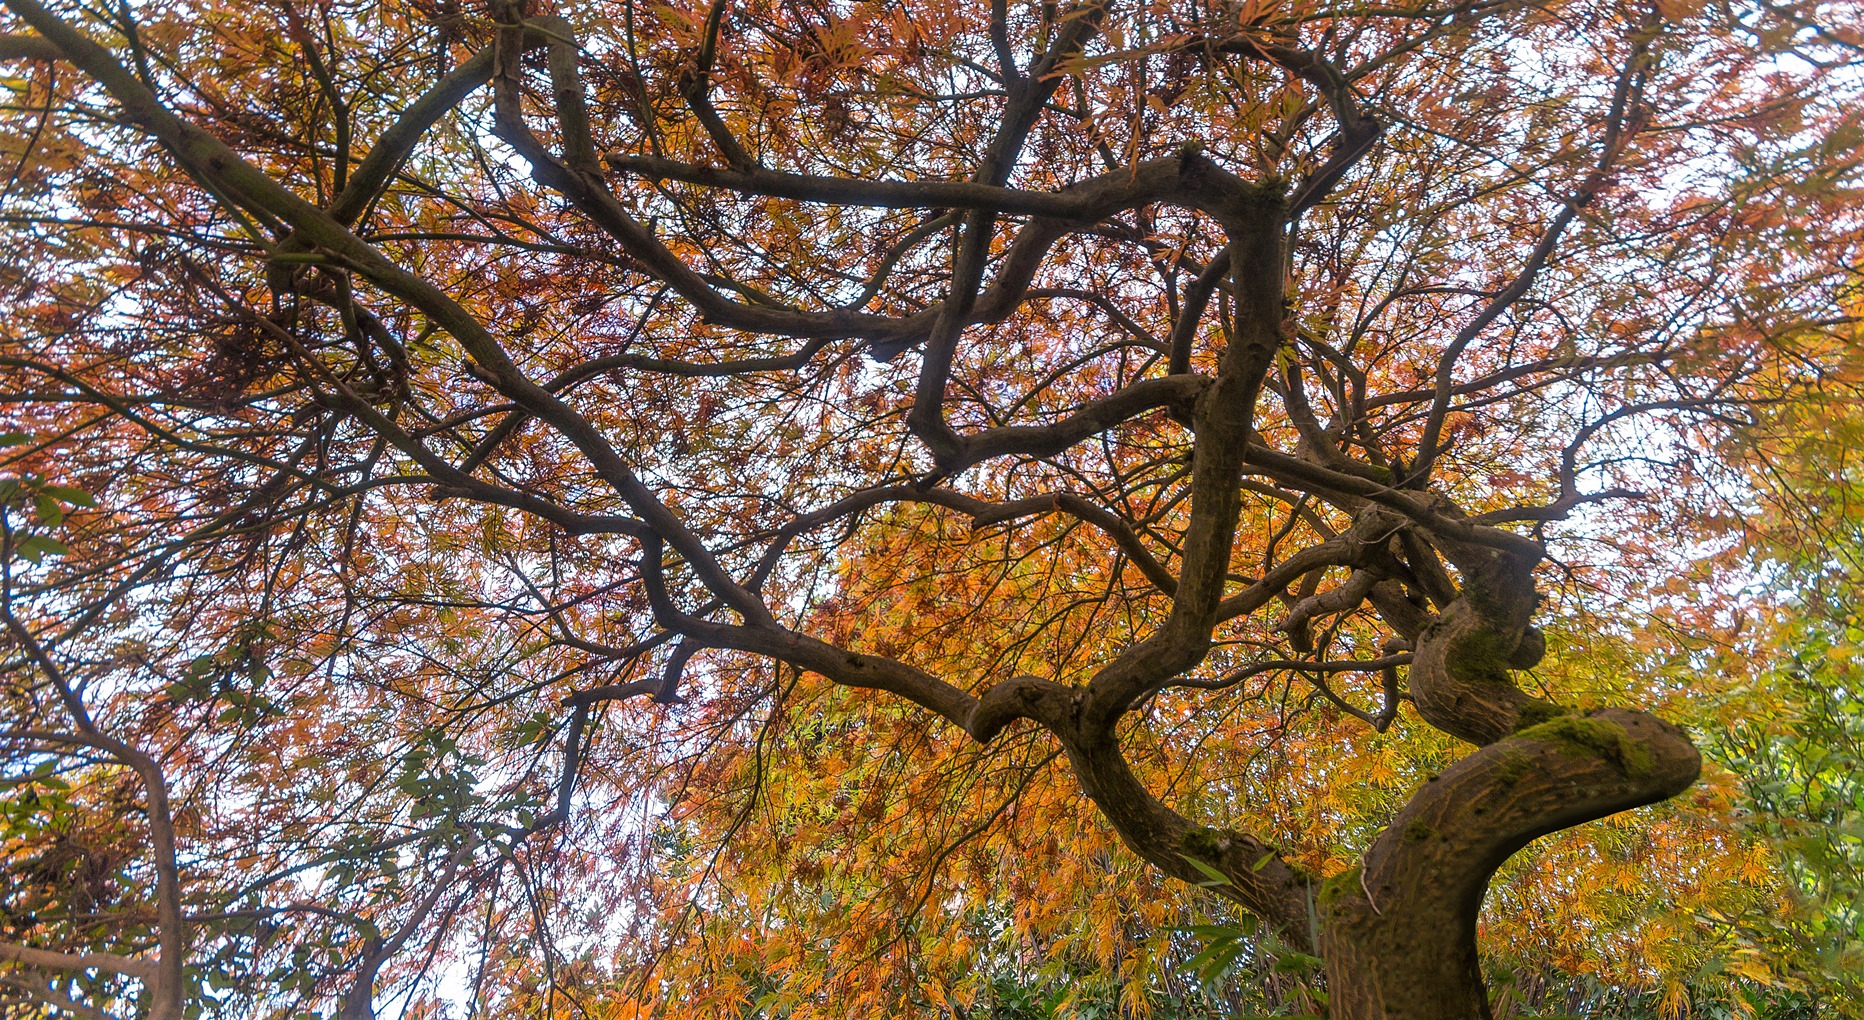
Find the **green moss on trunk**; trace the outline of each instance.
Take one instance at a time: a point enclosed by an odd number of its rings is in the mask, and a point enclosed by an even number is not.
[[[1244,837],[1236,831],[1212,827],[1197,827],[1186,832],[1181,841],[1184,851],[1201,859],[1214,862],[1223,860],[1230,848],[1242,842]]]
[[[1515,735],[1549,744],[1565,754],[1580,757],[1602,757],[1628,776],[1646,776],[1654,766],[1653,757],[1648,749],[1631,740],[1623,727],[1614,722],[1594,717],[1566,715],[1521,730]]]
[[[1327,879],[1321,883],[1316,899],[1319,908],[1324,912],[1348,895],[1361,892],[1361,866],[1356,866]]]
[[[1538,699],[1523,702],[1518,708],[1518,723],[1516,728],[1518,732],[1537,726],[1557,718],[1573,715],[1574,709]]]
[[[1497,781],[1505,786],[1512,787],[1534,771],[1535,763],[1532,757],[1517,750],[1509,750],[1500,757],[1494,768],[1494,774]]]

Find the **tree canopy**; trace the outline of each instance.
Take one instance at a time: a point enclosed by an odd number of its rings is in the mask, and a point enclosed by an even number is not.
[[[1672,1013],[1708,973],[1802,996],[1855,966],[1857,788],[1827,781],[1856,760],[1855,600],[1821,585],[1855,582],[1856,457],[1864,16],[1852,4],[1479,0],[1399,5],[1288,0],[594,3],[282,0],[200,4],[0,0],[4,83],[0,367],[0,668],[5,668],[0,997],[8,1016],[733,1016],[1008,1015],[1004,973],[1056,984],[1080,1016],[1097,979],[1128,1016],[1163,989],[1215,1017],[1269,1008],[1357,1020],[1561,1011],[1551,973],[1658,991]],[[1527,859],[1528,843],[1603,818]]]

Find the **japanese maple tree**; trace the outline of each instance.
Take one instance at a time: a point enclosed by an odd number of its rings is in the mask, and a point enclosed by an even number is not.
[[[901,933],[857,930],[878,903],[912,916],[964,909],[952,865],[990,879],[966,844],[1000,829],[1033,781],[1047,827],[1015,845],[1075,883],[1117,879],[1105,832],[1160,877],[1210,888],[1325,971],[1310,994],[1335,1017],[1487,1017],[1477,917],[1494,872],[1535,838],[1682,793],[1702,766],[1655,683],[1611,707],[1545,669],[1546,588],[1577,576],[1561,550],[1611,539],[1629,563],[1684,533],[1722,430],[1816,382],[1857,297],[1860,12],[1842,4],[1157,2],[562,4],[265,0],[247,4],[1,2],[6,146],[1,551],[9,885],[0,906],[0,995],[81,1014],[330,1011],[357,1018],[445,979],[457,999],[520,1009],[527,991],[609,985],[605,1009],[712,1015],[772,992],[793,1015],[961,1008],[946,991],[802,981],[700,988],[677,963],[733,953],[699,914],[774,904],[846,865],[821,954],[770,959],[759,980],[876,959]],[[1304,782],[1352,785],[1355,742],[1372,737],[1459,749],[1350,846],[1334,815],[1294,827]],[[914,847],[834,862],[850,826],[883,822]],[[1299,740],[1257,710],[1293,696],[1329,714]],[[1251,795],[1258,755],[1275,755],[1286,803]]]

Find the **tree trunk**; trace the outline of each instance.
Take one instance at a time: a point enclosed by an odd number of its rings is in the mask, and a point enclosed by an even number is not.
[[[1680,730],[1644,712],[1610,709],[1584,715],[1562,715],[1477,750],[1422,787],[1368,851],[1363,866],[1326,882],[1317,898],[1332,1020],[1465,1020],[1490,1017],[1476,946],[1476,920],[1490,877],[1500,864],[1538,836],[1676,795],[1693,783],[1700,771],[1700,755]]]

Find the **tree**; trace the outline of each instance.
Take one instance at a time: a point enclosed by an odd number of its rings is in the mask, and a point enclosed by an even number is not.
[[[36,878],[9,891],[1,952],[9,995],[73,1012],[323,1009],[364,1018],[446,956],[470,1000],[588,984],[595,936],[661,918],[664,862],[695,860],[682,817],[734,796],[716,862],[765,797],[822,797],[835,812],[925,810],[941,837],[917,876],[875,867],[870,892],[935,906],[947,840],[997,825],[1025,785],[1061,770],[1104,826],[1161,877],[1210,887],[1325,972],[1306,994],[1336,1017],[1487,1016],[1476,917],[1493,872],[1534,838],[1678,794],[1697,780],[1700,755],[1681,730],[1641,707],[1576,707],[1574,693],[1523,683],[1546,653],[1544,599],[1562,550],[1607,538],[1653,544],[1691,505],[1703,443],[1755,404],[1792,399],[1817,367],[1790,341],[1840,325],[1857,265],[1857,12],[1832,5],[1153,3],[816,5],[805,0],[536,10],[515,2],[96,7],[7,0],[8,120],[5,529],[10,851]],[[1208,762],[1185,737],[1269,696],[1273,677],[1305,684],[1333,719],[1466,751],[1393,804],[1351,869],[1327,876],[1275,841],[1247,798],[1240,731]],[[702,890],[676,902],[655,930],[673,953],[708,954]],[[768,883],[807,886],[834,834],[816,824]],[[864,736],[932,769],[912,779],[863,772]],[[650,952],[625,960],[653,1001],[678,999]],[[780,740],[807,760],[772,773],[761,754]],[[800,1004],[744,976],[743,1002]],[[809,699],[857,699],[865,729]],[[1159,783],[1208,775],[1168,804]],[[1645,517],[1611,508],[1664,492]],[[703,890],[711,864],[672,877]]]

